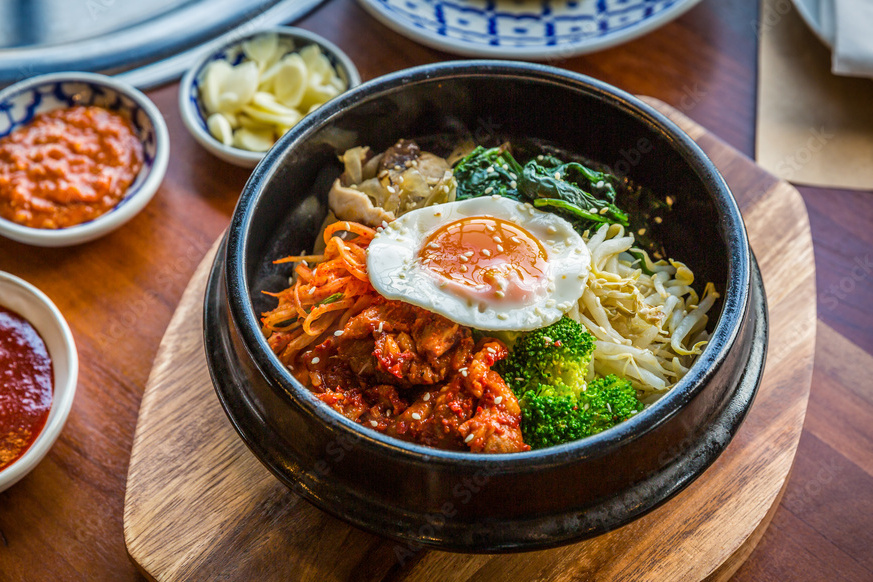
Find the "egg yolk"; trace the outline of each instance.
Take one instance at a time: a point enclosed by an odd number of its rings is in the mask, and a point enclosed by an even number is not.
[[[548,263],[545,249],[538,239],[521,226],[502,219],[484,216],[476,216],[460,219],[443,225],[429,236],[419,253],[421,265],[442,280],[466,291],[468,295],[492,300],[496,299],[511,303],[527,303],[544,285],[547,275]]]

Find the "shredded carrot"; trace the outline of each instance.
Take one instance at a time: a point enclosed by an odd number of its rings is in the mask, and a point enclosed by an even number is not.
[[[298,255],[278,259],[275,263],[297,262],[295,269],[296,277],[292,286],[278,293],[264,293],[279,299],[276,309],[262,314],[262,329],[272,349],[286,365],[292,365],[303,349],[328,332],[345,325],[349,319],[373,303],[378,296],[369,281],[366,269],[366,250],[375,235],[375,230],[358,223],[342,221],[329,225],[323,233],[326,246],[323,255]],[[346,241],[343,233],[355,235]]]

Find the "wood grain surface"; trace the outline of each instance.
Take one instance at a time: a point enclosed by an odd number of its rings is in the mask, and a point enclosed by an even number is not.
[[[185,131],[178,113],[176,84],[147,92],[167,119],[172,145],[170,166],[163,185],[145,210],[121,230],[86,245],[61,249],[40,249],[0,239],[0,269],[27,279],[47,293],[65,314],[77,341],[81,366],[78,392],[67,426],[46,459],[20,483],[0,494],[0,581],[142,580],[125,551],[122,517],[127,470],[140,401],[161,339],[196,266],[225,227],[249,172],[223,163],[207,154]],[[870,193],[799,187],[808,212],[815,252],[819,327],[812,386],[806,420],[792,473],[771,525],[733,579],[738,581],[827,580],[870,580],[873,576],[873,404],[868,371],[873,367],[873,197]],[[753,154],[757,63],[757,34],[761,26],[778,26],[780,14],[760,16],[755,0],[710,0],[644,37],[612,49],[551,64],[597,77],[633,93],[650,95],[672,105],[747,156]],[[372,20],[353,0],[330,0],[296,24],[327,37],[350,54],[365,80],[409,66],[454,58],[413,43]]]
[[[735,570],[762,533],[786,482],[800,437],[812,373],[815,338],[814,267],[808,221],[799,194],[671,108],[650,100],[699,141],[724,173],[741,206],[768,293],[770,320],[770,346],[764,378],[750,414],[726,452],[691,486],[662,507],[627,526],[591,540],[552,550],[497,556],[421,551],[413,545],[383,540],[338,521],[306,503],[272,477],[247,450],[222,411],[210,381],[203,350],[201,313],[205,283],[213,252],[204,259],[185,292],[161,344],[142,403],[132,451],[125,506],[125,540],[131,557],[147,575],[162,582],[214,578],[220,574],[236,580],[284,580],[292,567],[304,579],[370,580],[448,580],[465,581],[502,579],[682,580],[719,579]]]

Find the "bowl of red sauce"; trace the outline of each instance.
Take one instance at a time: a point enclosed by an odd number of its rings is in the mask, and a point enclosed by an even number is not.
[[[69,72],[34,77],[15,84],[0,92],[0,235],[20,242],[41,246],[65,246],[93,240],[121,226],[143,209],[157,191],[166,171],[169,157],[169,139],[165,121],[154,103],[132,86],[103,75],[79,72]]]
[[[45,456],[58,437],[70,412],[77,384],[78,370],[78,357],[72,333],[59,310],[43,292],[25,281],[8,273],[0,271],[0,491],[5,490],[29,473]]]

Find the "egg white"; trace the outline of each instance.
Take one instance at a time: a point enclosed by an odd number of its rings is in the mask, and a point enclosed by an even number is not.
[[[376,291],[387,298],[404,301],[439,314],[457,323],[483,330],[532,330],[554,323],[577,303],[584,290],[590,267],[590,254],[583,240],[569,222],[554,214],[540,211],[530,205],[499,196],[489,196],[427,207],[409,212],[381,228],[369,246],[367,260],[369,278]],[[421,264],[419,253],[429,236],[444,225],[466,217],[484,216],[506,220],[521,227],[539,240],[546,252],[547,268],[542,283],[523,305],[497,299],[485,301],[471,300],[454,284],[441,279]]]

